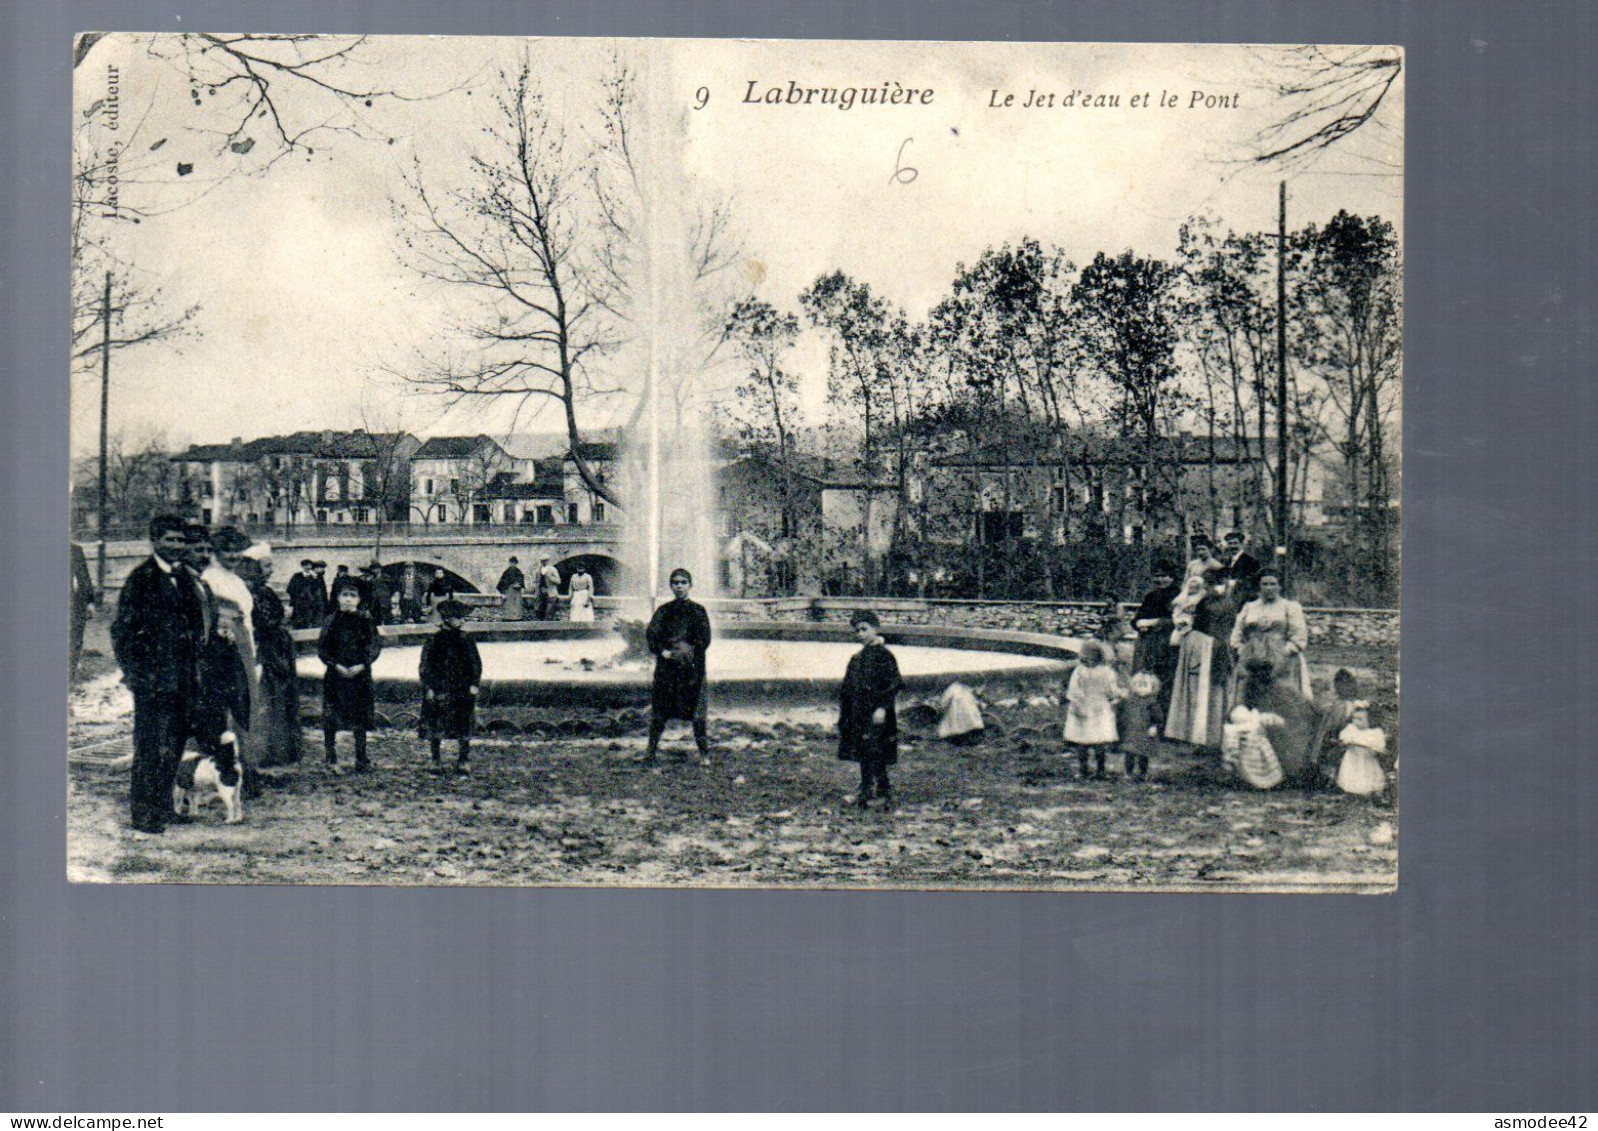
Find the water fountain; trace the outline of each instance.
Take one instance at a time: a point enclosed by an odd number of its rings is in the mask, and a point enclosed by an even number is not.
[[[592,624],[471,624],[485,667],[480,706],[486,711],[521,706],[616,708],[647,705],[652,666],[647,656],[631,655],[617,624],[634,634],[658,603],[668,571],[682,565],[694,574],[696,599],[713,598],[717,574],[716,498],[707,408],[711,378],[705,365],[690,199],[682,164],[686,125],[667,61],[652,51],[637,58],[641,127],[636,133],[636,230],[627,234],[637,352],[631,361],[645,372],[642,408],[623,442],[621,489],[629,528],[638,533],[623,555],[644,592],[597,602],[614,620]],[[770,706],[833,699],[854,645],[846,622],[776,621],[774,603],[709,601],[718,639],[707,655],[713,704],[754,701]],[[1075,652],[1075,641],[1035,634],[895,625],[890,611],[884,613],[886,633],[911,692],[939,691],[955,679],[974,684],[1058,684]],[[415,705],[420,642],[429,627],[385,628],[386,649],[374,667],[377,698],[388,703]],[[313,654],[300,660],[301,682],[314,683],[322,674]],[[819,604],[781,611],[813,618],[826,614]],[[303,633],[300,649],[314,651],[314,633]]]

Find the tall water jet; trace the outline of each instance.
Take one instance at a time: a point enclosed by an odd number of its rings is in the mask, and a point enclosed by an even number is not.
[[[697,260],[695,209],[681,160],[687,132],[669,61],[656,52],[638,52],[629,63],[636,77],[633,124],[637,132],[629,134],[626,163],[636,201],[630,237],[635,343],[645,372],[641,410],[622,437],[621,465],[628,499],[634,501],[627,561],[652,609],[664,592],[666,573],[681,566],[694,573],[696,596],[712,595],[716,585],[717,548],[716,509],[707,396],[705,328],[710,313],[701,291]]]

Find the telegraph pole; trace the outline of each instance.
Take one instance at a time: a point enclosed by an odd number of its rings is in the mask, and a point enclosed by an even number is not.
[[[1277,292],[1277,361],[1278,459],[1276,471],[1276,551],[1281,560],[1276,563],[1278,569],[1285,569],[1289,526],[1288,493],[1288,417],[1285,260],[1287,247],[1286,214],[1286,180],[1279,183],[1279,214]]]
[[[111,301],[112,275],[108,270],[105,275],[102,315],[103,328],[102,349],[102,384],[100,409],[98,507],[97,589],[103,595],[106,583],[106,517],[108,506],[108,420],[112,306]]]

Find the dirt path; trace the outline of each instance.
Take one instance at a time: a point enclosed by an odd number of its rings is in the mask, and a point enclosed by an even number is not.
[[[618,885],[814,887],[1383,890],[1396,881],[1395,811],[1335,793],[1239,792],[1220,779],[1208,761],[1170,749],[1148,783],[1079,781],[1058,753],[1056,708],[1019,706],[991,713],[997,734],[978,747],[956,748],[927,737],[909,737],[896,772],[897,811],[861,813],[851,805],[856,768],[835,759],[832,734],[817,715],[795,721],[719,720],[717,763],[666,759],[654,770],[635,765],[643,737],[479,740],[468,778],[432,776],[416,739],[391,733],[372,737],[376,773],[333,775],[316,760],[279,774],[239,826],[226,826],[214,801],[195,824],[174,827],[162,838],[134,840],[126,830],[126,771],[92,763],[72,765],[68,873],[77,880],[418,885]],[[667,748],[692,750],[686,736],[671,733]],[[307,751],[320,747],[307,731]]]

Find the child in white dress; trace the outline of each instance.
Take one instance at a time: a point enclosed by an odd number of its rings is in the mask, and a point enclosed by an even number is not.
[[[1074,669],[1067,687],[1067,706],[1063,735],[1068,754],[1074,748],[1082,777],[1103,777],[1107,752],[1118,742],[1115,705],[1124,695],[1117,674],[1106,662],[1106,647],[1098,641],[1085,641],[1081,647],[1078,666]],[[1089,754],[1094,756],[1096,768],[1093,774],[1089,773]]]

